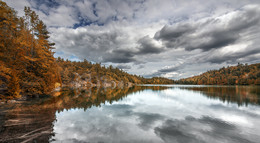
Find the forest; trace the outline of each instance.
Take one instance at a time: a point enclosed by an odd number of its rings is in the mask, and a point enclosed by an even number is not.
[[[174,81],[169,79],[158,77],[147,79],[140,76],[129,74],[122,70],[111,66],[107,67],[101,66],[101,63],[91,63],[86,60],[79,62],[74,62],[60,58],[54,58],[54,53],[53,51],[55,43],[51,43],[49,40],[49,34],[47,27],[35,12],[28,7],[24,7],[24,16],[21,17],[17,16],[17,12],[12,8],[8,6],[5,2],[0,1],[0,99],[10,99],[19,98],[23,95],[30,97],[34,97],[43,96],[51,93],[55,89],[63,85],[74,86],[125,86],[125,85],[129,86],[133,84],[170,84]]]
[[[238,63],[236,66],[224,67],[218,70],[211,70],[200,75],[175,81],[176,84],[188,84],[207,85],[260,85],[260,63],[251,65]]]

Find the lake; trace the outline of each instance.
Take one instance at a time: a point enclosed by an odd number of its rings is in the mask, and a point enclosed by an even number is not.
[[[232,143],[258,143],[260,140],[260,86],[213,86],[191,85],[143,85],[129,88],[101,89],[96,88],[88,89],[76,89],[64,88],[61,92],[57,92],[52,96],[47,98],[32,99],[28,101],[18,101],[14,103],[1,103],[0,112],[0,142],[44,142],[63,143],[78,142],[82,143],[86,142],[91,143],[159,143],[185,143],[189,142],[196,143],[221,143],[225,142]]]

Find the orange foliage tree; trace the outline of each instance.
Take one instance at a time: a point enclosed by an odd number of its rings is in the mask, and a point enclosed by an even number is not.
[[[48,94],[55,88],[56,83],[61,83],[60,77],[55,59],[52,51],[54,44],[48,41],[49,35],[46,25],[39,19],[37,14],[28,7],[24,8],[25,16],[23,17],[18,17],[15,11],[11,8],[4,2],[0,1],[0,59],[2,70],[0,70],[0,86],[2,91],[8,90],[8,92],[3,93],[1,97],[5,96],[17,98],[20,94],[24,95],[37,96]]]

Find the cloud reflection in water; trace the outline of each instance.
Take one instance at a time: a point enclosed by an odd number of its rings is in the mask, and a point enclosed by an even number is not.
[[[182,143],[191,142],[212,142],[210,143],[225,142],[235,143],[239,142],[244,143],[258,142],[260,138],[258,134],[260,131],[256,126],[260,124],[258,112],[253,112],[259,110],[259,106],[255,105],[249,105],[246,107],[236,105],[236,103],[224,103],[219,100],[207,98],[204,93],[186,89],[174,88],[158,91],[146,90],[129,95],[121,101],[115,102],[112,104],[104,104],[99,107],[91,107],[85,111],[82,109],[75,109],[62,112],[56,114],[57,120],[54,124],[54,132],[57,134],[52,138],[58,142],[104,142],[109,143],[126,142],[154,142],[158,143],[163,142],[169,143],[174,142]]]

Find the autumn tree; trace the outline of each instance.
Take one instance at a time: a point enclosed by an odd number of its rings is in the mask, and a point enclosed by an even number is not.
[[[13,9],[7,6],[4,2],[0,1],[0,57],[3,70],[0,71],[1,86],[8,89],[9,96],[17,97],[18,92],[24,95],[32,95],[30,96],[39,95],[44,95],[50,93],[56,86],[57,88],[57,83],[61,83],[61,81],[55,58],[53,57],[53,53],[52,51],[54,44],[48,40],[49,37],[46,25],[40,20],[37,14],[28,7],[24,8],[25,16],[23,17],[18,17]],[[13,91],[15,87],[18,91]]]

